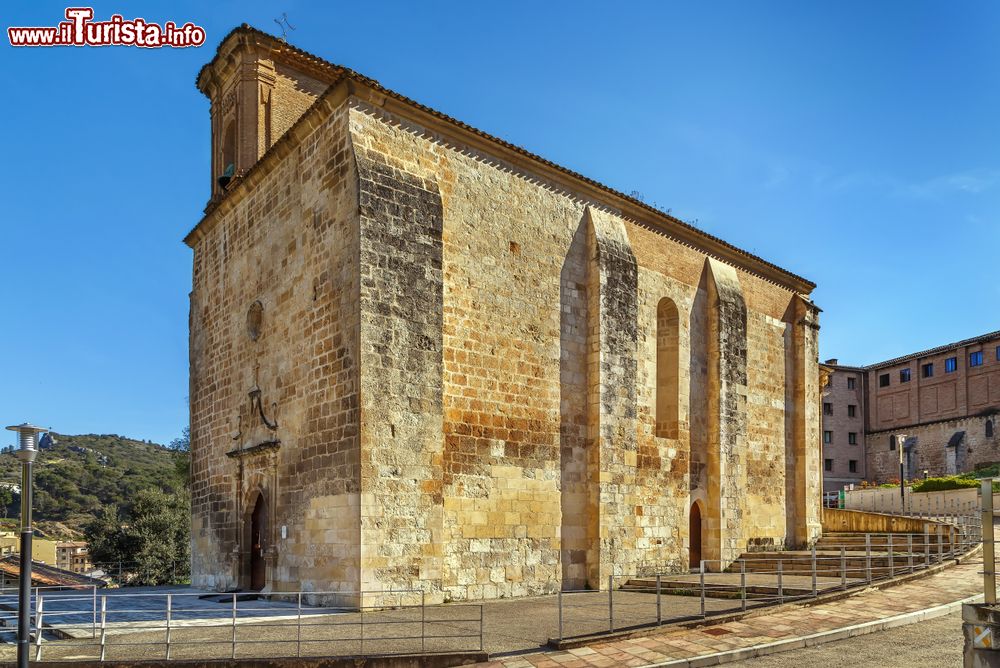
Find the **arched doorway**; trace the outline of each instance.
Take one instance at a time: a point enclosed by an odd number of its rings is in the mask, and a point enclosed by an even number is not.
[[[692,569],[700,568],[702,557],[702,523],[700,507],[697,502],[691,505],[689,524],[689,567]]]
[[[264,558],[265,544],[267,533],[266,509],[263,494],[257,496],[257,499],[251,517],[250,527],[251,531],[250,578],[250,590],[260,591],[266,584],[266,563]]]

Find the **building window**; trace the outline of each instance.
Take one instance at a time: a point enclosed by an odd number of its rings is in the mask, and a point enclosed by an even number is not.
[[[849,460],[849,472],[852,473],[856,473],[857,471],[857,460]]]
[[[856,385],[856,381],[854,377],[848,377],[847,380],[847,388],[850,389],[855,389]],[[1000,351],[1000,348],[998,348],[998,351]]]
[[[831,459],[824,459],[824,470],[827,472],[832,472],[833,468],[833,460]]]
[[[950,357],[945,360],[945,373],[951,373],[957,371],[957,357]]]
[[[823,405],[823,411],[824,415],[833,415],[833,410],[832,403],[824,402]]]
[[[1000,361],[1000,346],[997,346],[995,353],[996,351],[995,359],[996,361]]]
[[[832,431],[824,431],[823,434],[823,442],[826,444],[832,443]]]
[[[911,372],[910,368],[900,369],[899,376],[901,383],[909,382],[911,378]]]
[[[856,415],[856,405],[848,405],[847,410],[848,417],[855,417]]]
[[[677,307],[670,298],[662,298],[657,307],[657,355],[656,436],[663,438],[678,438],[679,370],[679,316]]]
[[[983,356],[981,350],[976,352],[970,353],[969,358],[969,366],[974,367],[982,365],[983,361]]]
[[[985,427],[985,436],[988,438],[992,438],[994,435],[994,426],[992,420],[987,420]]]
[[[889,449],[891,450],[895,450],[896,448],[897,443],[896,442],[897,440],[895,435],[891,435],[893,436],[890,436],[889,445],[890,445]]]
[[[922,365],[921,370],[922,368],[922,377],[925,378],[933,377],[933,363],[929,363]]]
[[[879,375],[879,387],[885,387],[889,386],[890,382],[890,377],[888,373]]]
[[[855,432],[849,432],[848,437],[848,443],[851,445],[856,445],[857,443],[857,433]]]

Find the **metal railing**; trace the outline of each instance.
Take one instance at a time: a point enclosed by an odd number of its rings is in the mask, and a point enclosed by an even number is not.
[[[557,599],[558,641],[612,632],[707,618],[777,604],[812,599],[827,593],[861,587],[927,569],[967,553],[982,541],[979,517],[974,515],[944,515],[933,529],[928,525],[923,533],[869,533],[827,538],[809,550],[749,553],[733,561],[701,560],[699,569],[688,574],[662,573],[644,577],[628,576],[607,576],[606,591],[574,590],[560,592]]]
[[[428,605],[422,591],[366,592],[303,591],[266,594],[229,593],[219,594],[166,592],[102,593],[95,589],[89,591],[45,590],[40,587],[33,598],[32,633],[35,659],[95,661],[153,659],[253,658],[385,655],[483,651],[483,605],[475,604]]]

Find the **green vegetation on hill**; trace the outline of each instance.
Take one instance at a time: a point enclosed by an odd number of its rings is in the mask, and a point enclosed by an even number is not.
[[[142,490],[154,489],[168,492],[185,486],[180,472],[188,456],[185,452],[116,435],[51,435],[54,442],[40,450],[35,467],[34,517],[42,523],[64,527],[74,534],[93,521],[102,507],[117,505],[126,515]],[[20,463],[9,449],[0,454],[0,481],[20,485]],[[16,518],[19,496],[15,494],[7,510],[7,518]]]

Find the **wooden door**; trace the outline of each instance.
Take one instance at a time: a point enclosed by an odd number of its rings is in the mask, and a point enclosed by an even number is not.
[[[267,534],[265,505],[263,495],[257,499],[251,518],[251,547],[250,568],[251,572],[250,589],[257,591],[263,589],[266,584],[266,565],[264,557],[265,541]]]
[[[693,569],[699,568],[702,557],[702,524],[700,506],[696,503],[691,506],[689,525],[689,567]]]

